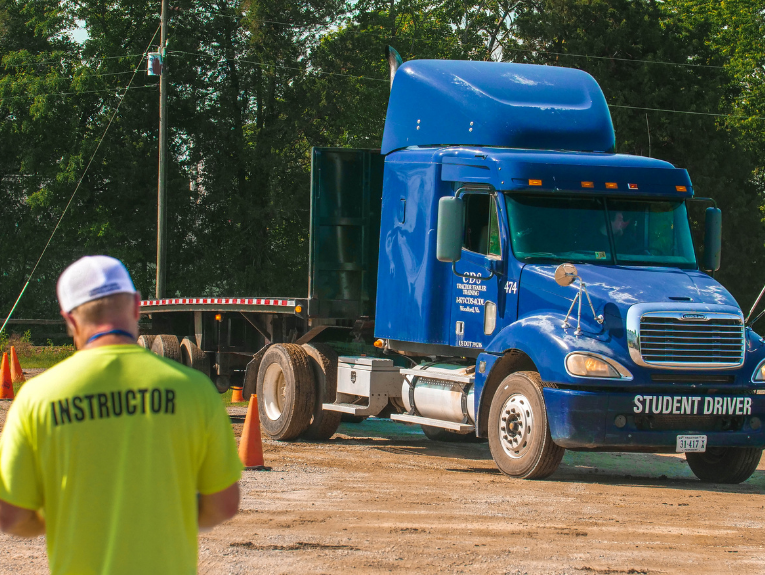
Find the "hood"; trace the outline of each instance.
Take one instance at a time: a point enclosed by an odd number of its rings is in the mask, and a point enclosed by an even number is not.
[[[672,302],[731,305],[739,308],[737,303],[727,290],[707,274],[694,270],[683,270],[675,268],[610,266],[598,266],[586,264],[577,264],[578,274],[585,284],[598,314],[602,313],[605,305],[612,303],[625,312],[631,306],[639,303]],[[523,267],[521,285],[542,297],[542,292],[563,298],[570,302],[578,291],[577,283],[562,288],[553,280],[557,264],[542,265],[536,264],[528,264]]]

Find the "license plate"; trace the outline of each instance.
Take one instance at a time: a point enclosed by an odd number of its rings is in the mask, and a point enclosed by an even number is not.
[[[680,453],[683,452],[705,452],[707,445],[707,435],[677,435],[676,452]]]

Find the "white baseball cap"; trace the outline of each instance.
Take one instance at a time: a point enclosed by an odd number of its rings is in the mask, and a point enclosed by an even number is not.
[[[83,257],[67,267],[58,279],[57,288],[57,295],[62,311],[68,313],[79,306],[93,300],[120,293],[137,293],[127,268],[117,259],[107,256],[98,255]]]

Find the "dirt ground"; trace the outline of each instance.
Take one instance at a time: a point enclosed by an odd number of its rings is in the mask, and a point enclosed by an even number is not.
[[[694,478],[683,457],[670,455],[567,453],[559,470],[546,481],[509,480],[497,472],[486,444],[447,444],[428,441],[418,428],[372,418],[361,424],[345,424],[329,442],[263,443],[269,472],[245,471],[243,478],[241,511],[237,517],[200,538],[200,574],[385,572],[418,573],[583,574],[723,573],[758,574],[765,573],[765,461],[750,480],[738,486],[703,485]],[[47,573],[44,538],[25,541],[0,534],[0,573]],[[244,409],[229,408],[235,430],[241,432]],[[4,421],[9,402],[0,402],[0,426]]]

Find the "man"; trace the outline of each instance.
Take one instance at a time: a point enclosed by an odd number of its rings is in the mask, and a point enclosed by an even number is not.
[[[25,384],[12,405],[0,441],[0,530],[28,538],[46,533],[50,568],[53,574],[189,574],[197,572],[197,529],[208,529],[236,515],[239,501],[238,481],[242,469],[229,419],[211,382],[203,374],[157,356],[137,345],[140,298],[125,267],[117,260],[103,255],[81,258],[62,273],[57,288],[60,308],[78,350],[73,356]]]

